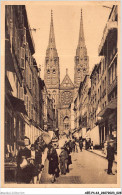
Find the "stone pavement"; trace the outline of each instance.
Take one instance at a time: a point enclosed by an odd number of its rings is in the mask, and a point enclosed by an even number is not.
[[[60,175],[57,179],[55,183],[58,184],[116,184],[117,182],[117,166],[115,162],[113,165],[113,173],[115,173],[115,175],[108,175],[107,172],[108,161],[104,158],[100,158],[102,157],[86,150],[81,151],[83,152],[73,153],[72,154],[72,163],[69,168],[70,168],[70,172],[65,175]],[[48,160],[46,160],[44,171],[43,170],[41,181],[42,184],[51,184],[51,177],[48,173]]]
[[[91,150],[86,150],[88,151],[96,154],[104,158],[106,158],[106,156],[103,152],[102,150],[94,150],[96,149],[93,150],[89,149]],[[115,158],[114,162],[117,163],[117,155],[115,153]]]

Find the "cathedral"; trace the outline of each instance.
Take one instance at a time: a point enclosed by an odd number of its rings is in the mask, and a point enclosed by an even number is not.
[[[83,29],[83,25],[82,10],[81,11],[80,28],[79,32],[79,36],[78,45],[76,51],[75,61],[74,72],[74,84],[71,80],[68,74],[68,69],[66,69],[66,74],[63,80],[60,84],[60,73],[59,58],[58,53],[56,47],[54,31],[53,16],[52,10],[51,13],[51,21],[50,26],[49,41],[48,46],[46,52],[45,62],[44,75],[44,79],[48,93],[54,100],[55,106],[58,111],[58,122],[59,134],[61,134],[69,132],[71,128],[71,115],[70,104],[72,103],[74,95],[75,94],[77,93],[80,84],[84,79],[85,75],[87,75],[89,71],[89,60],[87,55],[87,51],[85,43],[84,33]]]

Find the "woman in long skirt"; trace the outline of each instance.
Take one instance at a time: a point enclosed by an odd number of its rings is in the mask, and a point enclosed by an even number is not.
[[[48,173],[52,175],[52,183],[54,183],[56,179],[56,177],[57,177],[59,173],[59,170],[58,163],[59,165],[58,160],[58,156],[55,148],[51,145],[49,148],[48,154],[47,157],[49,161],[49,166]]]

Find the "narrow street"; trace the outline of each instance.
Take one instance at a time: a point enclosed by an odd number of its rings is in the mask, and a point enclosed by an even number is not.
[[[83,150],[82,152],[76,153],[72,153],[72,165],[70,165],[70,172],[65,175],[60,175],[56,182],[54,183],[59,184],[101,184],[116,184],[117,182],[117,166],[114,162],[113,167],[113,173],[116,175],[108,175],[106,171],[107,167],[107,160],[95,154],[88,152],[90,151]],[[47,184],[51,183],[51,178],[49,174],[48,173],[48,161],[46,161],[45,166],[45,168],[42,174],[42,183]]]

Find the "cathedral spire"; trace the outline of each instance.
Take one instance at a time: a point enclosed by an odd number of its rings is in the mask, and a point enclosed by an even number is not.
[[[54,31],[53,18],[53,12],[51,9],[51,20],[50,27],[49,40],[47,49],[46,53],[46,57],[57,57],[58,56],[56,48],[55,39]]]
[[[85,40],[84,39],[84,34],[83,27],[83,23],[82,12],[82,8],[81,10],[81,14],[80,25],[79,36],[79,40],[78,45],[81,46],[83,45]]]
[[[49,39],[48,48],[56,48],[55,41],[54,29],[53,20],[53,12],[51,9],[51,17],[50,30]]]
[[[82,9],[81,10],[81,15],[80,24],[79,37],[78,44],[76,52],[77,57],[78,56],[83,55],[83,52],[87,53],[86,52],[85,40],[83,26],[83,22]]]
[[[74,78],[74,83],[76,88],[79,88],[80,84],[81,81],[82,83],[85,77],[85,75],[87,75],[89,71],[89,63],[88,61],[89,59],[87,55],[87,49],[85,44],[85,40],[83,27],[83,23],[82,8],[81,11],[80,26],[79,34],[78,47],[77,45],[75,60],[75,64],[74,71],[75,69]]]

